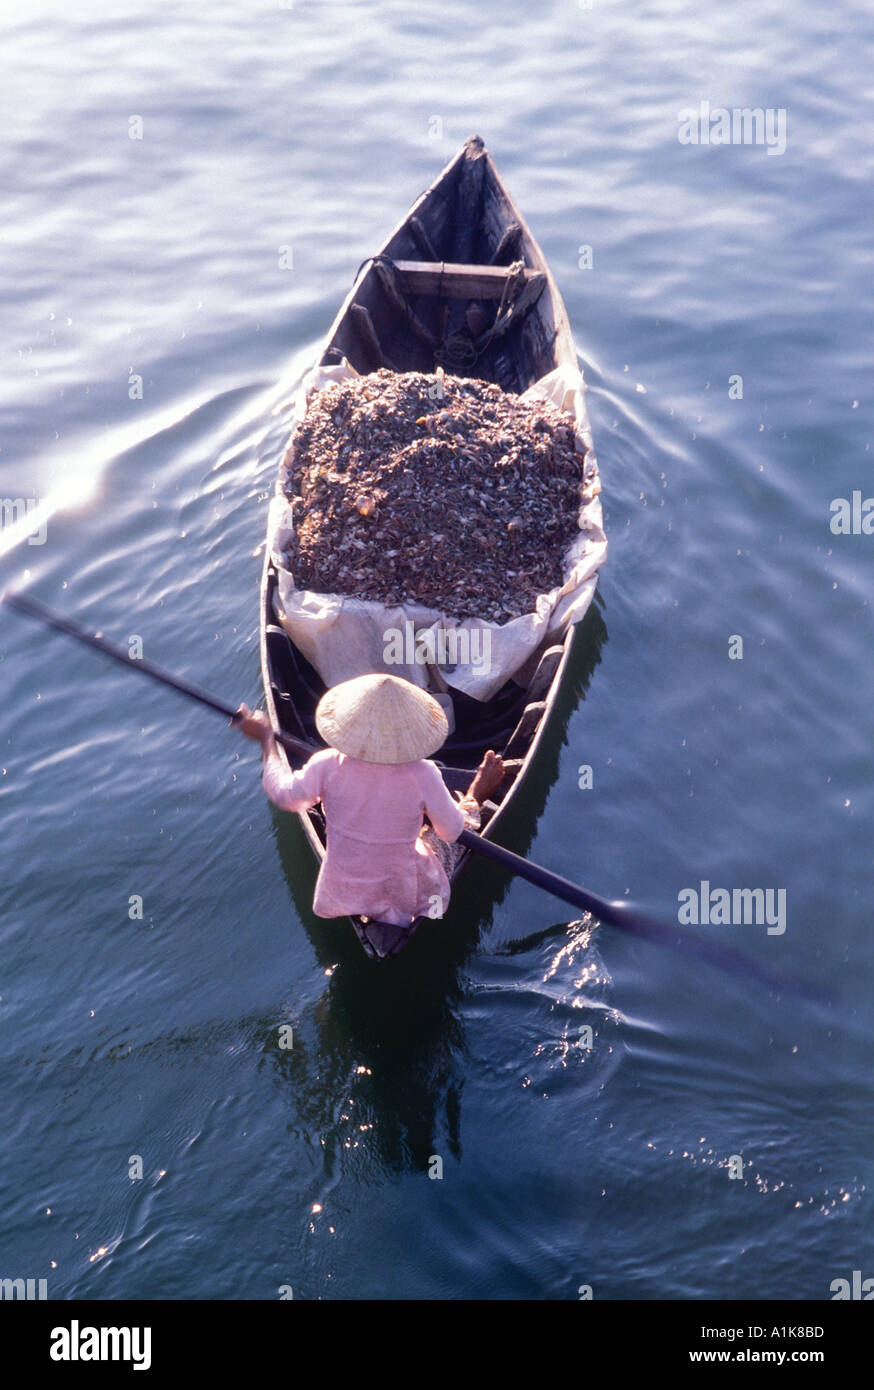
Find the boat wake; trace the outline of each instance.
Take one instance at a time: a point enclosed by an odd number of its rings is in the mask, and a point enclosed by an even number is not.
[[[572,922],[553,925],[523,938],[505,943],[487,955],[488,994],[497,989],[502,997],[498,1009],[515,1032],[516,1067],[521,1068],[520,1085],[546,1097],[559,1086],[580,1084],[598,1094],[626,1051],[622,1038],[625,1020],[609,1001],[612,979],[598,951],[594,920],[588,915]],[[520,1013],[526,1016],[521,1030],[526,1039],[524,1051],[519,1053]]]
[[[566,937],[570,931],[576,941],[582,932],[588,941],[594,921],[590,913],[573,923],[557,923],[525,937],[514,939],[505,943],[490,953],[496,956],[510,956],[527,953],[544,943],[558,937]]]
[[[249,440],[257,453],[267,440],[271,453],[271,467],[275,467],[278,444],[287,432],[287,423],[276,419],[287,411],[311,355],[313,346],[308,344],[295,353],[278,380],[268,383],[247,383],[229,390],[182,399],[144,419],[107,429],[87,440],[67,439],[60,476],[49,483],[43,496],[5,507],[0,535],[0,560],[23,546],[42,545],[49,524],[68,512],[83,513],[97,501],[117,470],[132,456],[165,439],[169,450],[185,441],[192,425],[210,424],[218,413],[224,437]],[[38,557],[28,548],[27,559],[32,562]]]

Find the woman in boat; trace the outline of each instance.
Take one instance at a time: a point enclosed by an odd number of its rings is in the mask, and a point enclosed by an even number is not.
[[[316,728],[329,747],[314,754],[302,769],[291,773],[279,754],[267,715],[241,706],[234,720],[244,734],[261,743],[264,760],[262,784],[266,794],[280,809],[300,813],[321,801],[327,825],[327,851],[319,875],[313,905],[316,915],[329,918],[354,915],[406,927],[418,916],[443,916],[451,893],[444,862],[452,869],[452,852],[441,854],[428,830],[421,834],[424,814],[441,841],[450,846],[465,828],[479,829],[479,807],[504,780],[504,763],[492,750],[486,753],[465,796],[456,801],[446,787],[437,765],[429,759],[449,735],[446,715],[436,700],[423,690],[391,674],[373,674],[344,682],[325,693],[316,710]]]

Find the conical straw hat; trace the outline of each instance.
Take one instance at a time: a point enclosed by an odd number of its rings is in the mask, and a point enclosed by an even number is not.
[[[328,744],[351,757],[378,764],[401,764],[427,758],[442,745],[449,733],[447,718],[440,706],[427,692],[396,676],[379,673],[359,677],[342,683],[329,690],[321,699],[316,710],[316,723],[319,733]]]

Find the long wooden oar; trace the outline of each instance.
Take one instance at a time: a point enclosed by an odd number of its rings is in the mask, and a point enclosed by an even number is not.
[[[700,937],[676,924],[672,925],[643,914],[630,904],[619,901],[607,901],[577,885],[470,831],[464,829],[458,838],[458,842],[598,919],[648,941],[677,949],[710,965],[729,970],[746,978],[756,978],[768,988],[784,991],[788,989],[818,1003],[827,1003],[830,998],[828,992],[809,980],[791,976],[760,959],[753,959],[735,948],[722,942]]]
[[[791,981],[761,961],[753,961],[731,947],[697,937],[640,912],[629,903],[609,901],[469,830],[463,830],[457,842],[605,923],[622,929],[644,939],[684,950],[711,964],[728,968],[738,973],[755,976],[774,989],[790,987],[815,998],[822,998],[821,992],[810,988],[805,982]],[[238,710],[197,686],[178,677],[152,661],[131,657],[129,651],[98,634],[92,634],[70,619],[58,614],[28,595],[6,592],[2,597],[3,603],[24,615],[75,638],[132,669],[143,673],[234,721]],[[274,728],[275,738],[290,752],[306,759],[318,749],[313,745]]]
[[[92,634],[73,621],[53,611],[34,598],[20,593],[7,592],[2,595],[2,600],[7,606],[56,630],[65,633],[103,653],[131,669],[139,671],[218,712],[233,722],[237,712],[235,708],[216,698],[201,688],[176,676],[158,664],[144,658],[134,658],[124,647],[109,641],[100,634]],[[279,730],[273,730],[275,738],[290,752],[308,759],[318,747]]]

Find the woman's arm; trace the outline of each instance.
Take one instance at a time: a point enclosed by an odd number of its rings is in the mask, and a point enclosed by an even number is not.
[[[293,772],[287,767],[279,752],[273,732],[266,714],[262,711],[251,711],[243,704],[238,711],[234,722],[245,736],[260,742],[264,761],[261,786],[269,799],[280,808],[292,812],[300,812],[314,805],[321,798],[321,775],[324,758],[319,754],[314,755],[300,771]]]

